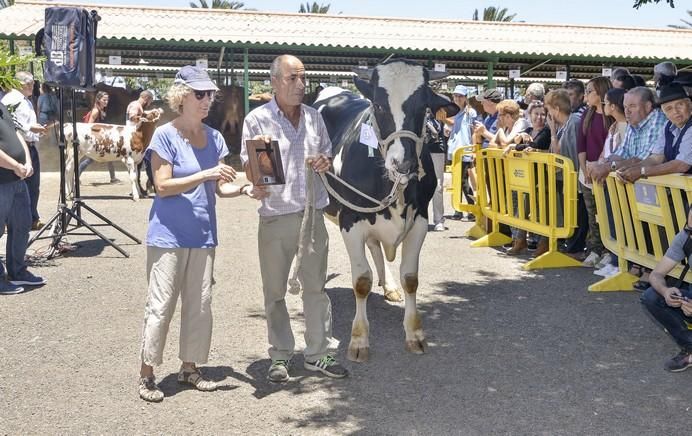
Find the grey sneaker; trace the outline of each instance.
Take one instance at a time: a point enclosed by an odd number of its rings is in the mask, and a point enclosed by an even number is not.
[[[280,383],[288,381],[289,379],[288,369],[289,365],[289,360],[283,360],[279,359],[272,362],[268,372],[268,379],[273,382]]]
[[[0,295],[13,295],[21,293],[26,290],[24,287],[13,284],[3,279],[0,279]]]
[[[337,378],[342,378],[348,376],[348,371],[336,361],[336,359],[330,355],[326,355],[318,360],[313,362],[305,361],[304,368],[310,371],[318,371],[330,377]]]
[[[683,371],[692,366],[692,352],[684,350],[681,350],[679,354],[672,358],[667,361],[664,366],[665,370],[672,372],[679,372]]]

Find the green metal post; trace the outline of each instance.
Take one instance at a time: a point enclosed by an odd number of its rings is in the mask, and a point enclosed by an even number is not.
[[[495,88],[496,84],[496,82],[494,79],[494,68],[495,64],[497,61],[497,59],[492,59],[488,61],[487,72],[487,78],[486,87],[489,88]]]
[[[15,43],[14,39],[9,39],[9,49],[10,55],[14,55],[15,53]],[[16,72],[16,67],[13,65],[11,68],[12,75],[13,77]]]
[[[250,93],[249,86],[249,58],[248,49],[246,48],[243,53],[244,74],[243,78],[244,94],[244,104],[245,114],[249,113],[249,91]]]

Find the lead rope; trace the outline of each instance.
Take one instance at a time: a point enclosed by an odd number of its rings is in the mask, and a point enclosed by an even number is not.
[[[306,250],[314,251],[314,228],[316,207],[315,203],[314,172],[307,158],[305,162],[306,186],[306,204],[303,215],[299,234],[298,249],[292,275],[288,282],[289,287],[288,292],[294,295],[299,295],[303,287],[298,277],[304,255]],[[362,207],[349,202],[334,190],[329,183],[324,173],[316,173],[329,193],[345,206],[357,212],[366,213],[376,213],[390,206],[399,196],[403,192],[405,185],[401,183],[403,175],[398,173],[393,183],[391,192],[381,201],[372,198],[333,173],[326,173],[333,178],[358,195],[376,204],[374,207]],[[417,136],[412,132],[403,130],[393,132],[384,140],[378,140],[381,156],[384,157],[387,144],[391,143],[398,137],[407,137],[416,141],[416,150],[419,160],[424,139],[425,123],[421,135]],[[377,138],[381,137],[379,128],[374,117],[372,125]],[[308,232],[308,225],[310,225],[309,238],[306,245],[305,237]],[[419,163],[419,176],[423,166]]]
[[[298,278],[304,254],[306,250],[314,251],[314,232],[315,214],[316,210],[315,205],[314,174],[308,158],[305,162],[306,188],[307,193],[306,205],[303,214],[299,235],[297,254],[292,276],[288,282],[289,287],[288,292],[294,295],[299,295],[303,287]],[[309,238],[306,245],[305,237],[308,232],[308,227],[310,221]]]

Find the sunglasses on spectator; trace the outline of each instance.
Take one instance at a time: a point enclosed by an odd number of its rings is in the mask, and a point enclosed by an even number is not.
[[[210,98],[208,99],[213,99],[216,92],[212,90],[200,91],[195,90],[194,93],[196,99],[200,101],[204,99],[206,95],[208,97]]]

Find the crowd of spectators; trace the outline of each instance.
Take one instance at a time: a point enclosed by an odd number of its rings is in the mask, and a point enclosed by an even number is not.
[[[505,150],[505,155],[512,150],[556,153],[569,158],[578,174],[577,226],[572,237],[562,242],[560,250],[594,269],[595,274],[608,278],[619,273],[617,257],[605,249],[596,217],[596,204],[592,190],[595,183],[602,184],[611,172],[624,183],[631,183],[650,176],[688,174],[692,172],[692,104],[689,91],[692,80],[678,75],[675,65],[664,61],[653,69],[654,86],[648,86],[642,76],[630,74],[626,68],[615,68],[610,77],[596,77],[585,83],[575,78],[546,93],[543,84],[535,83],[528,86],[523,96],[526,110],[522,112],[518,102],[504,98],[498,89],[486,89],[478,98],[483,107],[483,115],[462,134],[456,125],[450,129],[461,137],[471,136],[473,143],[486,147],[497,147]],[[644,268],[631,263],[630,272],[641,278],[634,287],[646,292],[641,300],[652,315],[665,326],[681,348],[681,352],[665,363],[669,371],[680,371],[692,366],[692,305],[687,287],[681,280],[676,286],[669,287],[664,278],[682,259],[692,258],[692,225],[689,218],[672,243],[665,241],[666,253],[660,264],[651,274]],[[525,254],[531,247],[525,232],[513,228],[511,246],[505,252],[509,255]],[[606,194],[607,214],[609,218],[610,235],[614,235],[613,208]],[[547,252],[547,242],[543,237],[534,248],[534,256]],[[562,174],[558,173],[557,189],[560,196],[562,190]],[[647,250],[652,253],[650,235],[646,234]],[[513,199],[515,216],[519,210],[516,195]],[[558,210],[558,222],[562,218]]]

